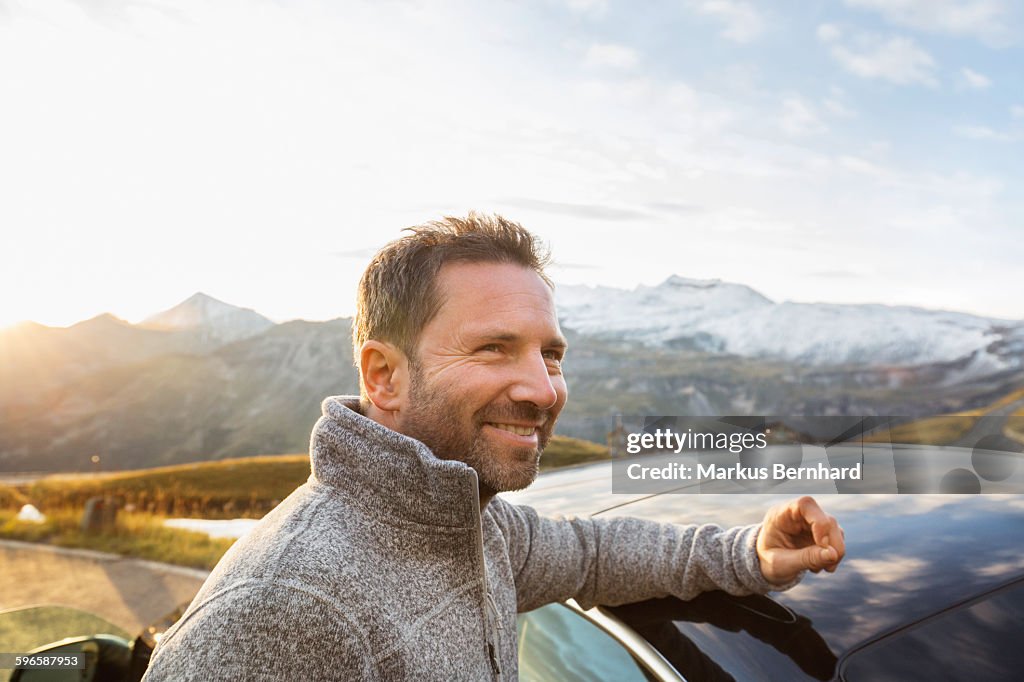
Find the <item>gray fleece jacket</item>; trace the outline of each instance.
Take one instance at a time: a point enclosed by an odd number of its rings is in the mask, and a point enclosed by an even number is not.
[[[481,514],[475,470],[460,462],[437,459],[426,446],[358,414],[358,399],[337,397],[326,399],[311,438],[311,477],[225,554],[180,620],[162,637],[143,680],[508,680],[517,678],[516,613],[574,597],[585,609],[596,604],[612,605],[672,594],[687,599],[705,590],[721,589],[738,595],[772,590],[761,574],[754,544],[759,527],[675,526],[634,519],[547,519],[530,509],[493,498]]]

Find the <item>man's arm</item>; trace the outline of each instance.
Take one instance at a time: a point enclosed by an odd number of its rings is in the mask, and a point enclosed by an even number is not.
[[[780,540],[797,545],[785,532],[793,528],[776,530],[770,513],[765,522],[773,526],[762,535],[762,524],[726,529],[713,525],[674,525],[632,518],[588,519],[550,519],[541,517],[531,508],[512,505],[496,497],[488,508],[505,534],[517,589],[519,611],[525,611],[553,601],[575,598],[585,609],[596,604],[616,605],[671,594],[686,600],[704,591],[716,589],[739,595],[786,589],[798,582],[803,569],[793,570],[792,553],[800,550],[776,546]],[[758,551],[759,535],[769,536],[774,544],[766,546],[775,553],[770,574],[775,582],[769,582],[762,572],[763,561]],[[804,552],[807,559],[818,557],[819,564],[806,565],[813,570],[836,564],[841,557],[826,566],[819,553]]]

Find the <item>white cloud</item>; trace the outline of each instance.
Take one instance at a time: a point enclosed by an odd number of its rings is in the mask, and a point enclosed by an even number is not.
[[[1015,118],[1024,118],[1024,105],[1014,105],[1010,107],[1010,111],[1011,115]]]
[[[566,0],[566,4],[571,11],[580,14],[601,17],[605,15],[609,7],[609,0]]]
[[[960,82],[966,87],[972,89],[986,89],[990,87],[992,83],[991,79],[986,76],[967,67],[963,67],[959,73]]]
[[[848,6],[877,11],[890,23],[928,32],[975,37],[985,42],[995,44],[1006,44],[1015,40],[1010,5],[1002,0],[844,0]]]
[[[692,221],[693,253],[733,253],[737,238],[751,241],[748,257],[687,260],[692,275],[748,281],[779,299],[804,296],[803,265],[843,249],[849,261],[877,264],[879,276],[856,288],[841,279],[826,281],[814,294],[824,300],[955,305],[1021,318],[1014,285],[1024,250],[1008,231],[1020,220],[1009,200],[1020,176],[1000,167],[989,177],[955,175],[947,162],[926,168],[904,156],[898,130],[873,119],[869,138],[892,137],[891,155],[862,145],[861,136],[840,137],[839,118],[852,107],[871,108],[870,95],[826,88],[798,93],[805,65],[794,65],[793,81],[772,92],[762,80],[768,62],[742,59],[751,86],[683,84],[671,64],[654,64],[643,48],[594,52],[602,68],[578,75],[589,45],[618,40],[587,31],[590,17],[561,10],[562,30],[576,39],[567,51],[520,3],[503,3],[502,42],[488,38],[497,6],[479,10],[471,2],[415,11],[406,3],[268,4],[265,12],[192,0],[180,22],[144,11],[145,26],[99,24],[68,2],[70,19],[0,22],[0,64],[19,64],[19,69],[0,69],[0,185],[8,189],[0,206],[0,224],[19,230],[0,255],[0,287],[29,293],[5,304],[0,314],[65,324],[108,309],[134,320],[200,289],[274,317],[322,319],[348,314],[359,269],[321,260],[314,253],[375,247],[398,235],[398,229],[444,213],[501,209],[494,196],[524,197],[509,215],[539,231],[566,261],[609,264],[597,270],[574,271],[578,281],[626,286],[655,282],[681,269],[678,251],[649,248]],[[895,221],[924,220],[940,202],[955,207],[956,228],[942,224],[937,238],[878,251]],[[943,250],[963,229],[1001,240],[976,275],[951,280],[942,274],[960,267],[965,249]],[[842,24],[822,51],[838,46],[866,53],[853,26]],[[624,222],[599,219],[607,214],[650,216],[627,222],[640,238],[621,240]],[[1009,131],[1009,105],[1001,104],[1002,119],[978,119]],[[930,249],[920,271],[905,267],[919,249]],[[730,69],[709,56],[709,75],[728,74]],[[243,231],[247,245],[246,259],[232,258]],[[644,208],[699,205],[692,213]],[[998,143],[976,142],[980,152],[999,152]],[[778,240],[783,229],[796,230],[801,239]],[[969,63],[965,56],[947,66],[943,75]],[[838,160],[837,148],[861,157]],[[947,124],[937,142],[954,136]]]
[[[598,43],[590,46],[585,54],[585,63],[591,67],[606,67],[624,70],[633,69],[639,62],[639,55],[632,49],[621,45],[606,43],[602,44]]]
[[[853,118],[857,116],[857,111],[848,105],[846,95],[843,89],[833,85],[830,89],[830,94],[822,99],[822,105],[827,112],[831,115],[838,118]]]
[[[848,71],[863,78],[880,79],[902,85],[918,83],[933,87],[937,86],[938,82],[934,75],[935,61],[929,53],[917,45],[912,39],[903,37],[892,37],[885,39],[875,36],[860,36],[852,47],[849,43],[832,42],[830,50],[832,56]]]
[[[827,131],[828,127],[820,118],[813,105],[799,96],[787,96],[782,103],[783,109],[780,119],[780,127],[787,134],[797,136],[819,134]]]
[[[962,137],[974,140],[991,141],[1002,141],[1004,142],[1015,141],[1020,138],[1012,134],[997,131],[989,127],[980,125],[958,125],[953,128],[954,133]]]
[[[857,116],[857,112],[836,98],[826,98],[822,101],[822,105],[829,114],[839,118],[853,118]]]
[[[714,17],[725,24],[721,36],[738,43],[748,43],[759,37],[764,30],[764,19],[754,6],[749,3],[738,0],[701,0],[690,4],[698,14]]]
[[[840,29],[835,24],[822,24],[817,27],[816,34],[818,39],[823,42],[833,42],[839,39],[842,34]]]

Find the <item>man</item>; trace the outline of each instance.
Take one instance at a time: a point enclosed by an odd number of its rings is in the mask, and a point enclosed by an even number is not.
[[[762,525],[723,530],[715,526],[675,526],[634,519],[544,519],[495,495],[528,486],[537,475],[539,459],[568,396],[561,366],[567,345],[558,325],[552,291],[535,237],[506,219],[472,214],[420,226],[377,253],[360,282],[353,334],[362,397],[326,399],[311,438],[311,478],[226,553],[180,621],[164,635],[154,655],[146,680],[193,679],[372,679],[503,680],[517,677],[516,613],[574,597],[581,605],[616,604],[673,594],[685,599],[712,588],[745,595],[794,585],[804,569],[833,571],[845,553],[841,527],[808,497],[768,513]]]

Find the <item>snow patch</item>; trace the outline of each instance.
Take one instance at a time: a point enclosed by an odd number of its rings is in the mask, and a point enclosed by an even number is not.
[[[1006,359],[990,357],[989,345],[1022,332],[1024,325],[962,313],[901,306],[774,302],[748,286],[713,280],[700,280],[673,276],[654,287],[641,286],[632,290],[583,286],[560,286],[555,291],[560,320],[565,327],[587,334],[635,340],[654,346],[672,346],[821,365],[911,366],[955,361],[974,355],[972,372],[991,365],[1006,366]]]

